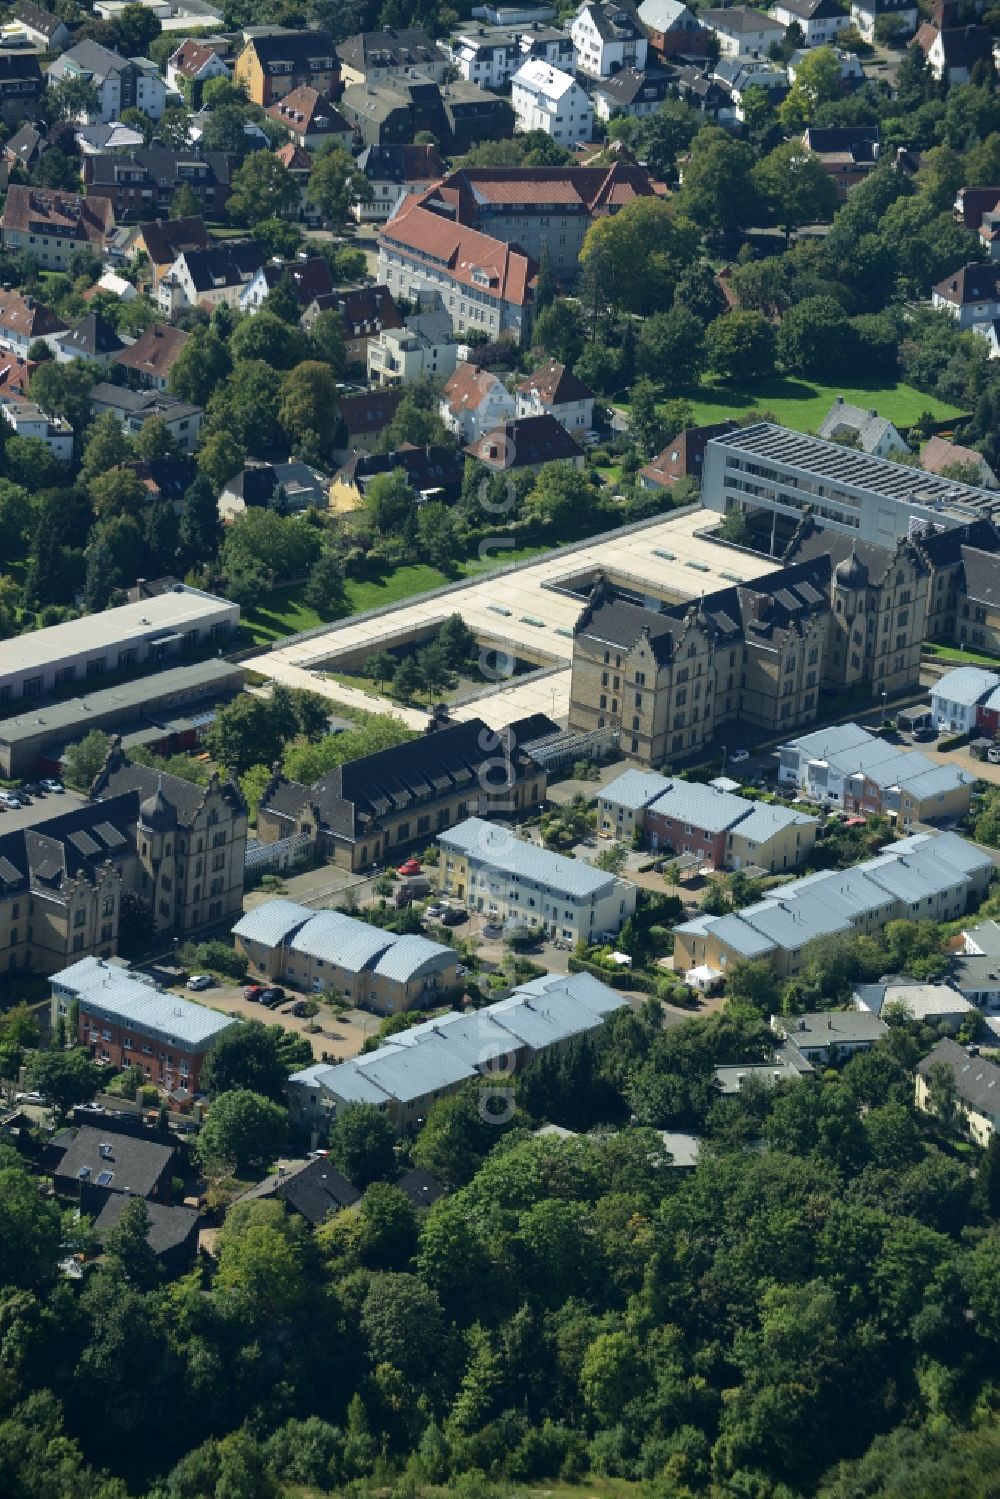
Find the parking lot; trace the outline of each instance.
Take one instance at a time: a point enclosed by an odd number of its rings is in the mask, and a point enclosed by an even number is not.
[[[0,835],[26,827],[36,827],[43,821],[68,812],[87,804],[87,798],[67,788],[62,794],[50,793],[32,797],[30,806],[17,808],[6,808],[0,802]]]
[[[292,1006],[304,996],[296,991],[287,991],[287,999],[273,1009],[244,998],[244,984],[236,986],[221,984],[193,995],[183,987],[177,987],[173,992],[243,1020],[260,1020],[264,1025],[279,1024],[285,1029],[305,1036],[311,1045],[315,1060],[342,1060],[352,1058],[360,1052],[367,1036],[374,1035],[380,1023],[380,1017],[360,1010],[351,1009],[341,1013],[322,1003],[318,1014],[312,1018],[297,1017],[290,1013]],[[319,1026],[319,1031],[310,1032],[309,1026]]]

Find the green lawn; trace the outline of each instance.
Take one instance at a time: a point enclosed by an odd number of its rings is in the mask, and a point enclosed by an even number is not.
[[[300,600],[304,584],[299,583],[275,588],[262,603],[242,609],[242,625],[247,643],[266,645],[293,634],[315,628],[327,622]],[[345,588],[351,615],[386,605],[400,602],[453,581],[437,568],[424,564],[410,564],[381,579],[358,581],[349,579]],[[497,551],[483,558],[473,558],[459,565],[456,578],[469,577],[551,550],[548,544]]]
[[[847,402],[878,411],[879,415],[894,422],[897,426],[908,427],[924,412],[930,412],[937,421],[961,416],[959,409],[902,383],[887,384],[883,382],[851,387],[838,384],[821,384],[797,378],[785,377],[745,385],[707,384],[700,387],[696,398],[692,399],[696,424],[708,424],[739,416],[751,410],[772,412],[781,424],[802,431],[815,431],[838,395],[842,395]]]
[[[925,643],[923,650],[925,654],[941,660],[962,664],[980,665],[990,668],[996,668],[1000,661],[1000,657],[987,653],[965,650],[967,649],[929,643]]]

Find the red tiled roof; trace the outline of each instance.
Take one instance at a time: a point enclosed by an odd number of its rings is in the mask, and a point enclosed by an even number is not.
[[[974,464],[978,466],[984,463],[982,455],[973,449],[950,442],[936,435],[931,435],[921,453],[921,467],[927,472],[940,475],[944,470],[956,464]]]
[[[528,305],[538,269],[533,259],[520,250],[464,225],[456,225],[422,205],[418,198],[410,197],[381,231],[378,242],[389,244],[447,270],[455,281],[519,306]]]
[[[13,184],[8,191],[0,226],[6,231],[28,232],[33,229],[57,228],[74,232],[75,239],[102,244],[114,223],[113,206],[109,198],[87,198],[75,193]]]
[[[465,362],[460,362],[443,388],[443,394],[452,412],[457,415],[464,411],[476,410],[482,401],[486,399],[498,381],[494,374],[479,370]]]
[[[16,291],[0,291],[0,328],[12,331],[30,339],[66,331],[69,325],[43,304]]]
[[[186,39],[169,58],[170,66],[187,78],[195,78],[200,71],[214,54],[214,49],[193,39]]]
[[[531,375],[520,382],[517,387],[518,391],[525,394],[536,393],[543,405],[552,406],[595,398],[594,392],[560,362],[550,359]]]
[[[720,423],[685,429],[649,464],[640,470],[641,476],[656,486],[668,486],[683,478],[700,475],[706,446],[711,439],[722,436],[736,429],[736,422],[724,421]]]
[[[301,84],[264,111],[272,119],[299,134],[308,134],[313,130],[314,120],[324,116],[330,123],[330,131],[315,133],[347,132],[350,126],[324,96],[311,86]]]
[[[273,153],[285,168],[291,171],[311,171],[314,163],[311,154],[304,148],[292,142],[288,142]]]
[[[189,335],[180,329],[159,323],[149,328],[136,342],[113,356],[113,363],[155,377],[166,377],[188,340]]]
[[[442,202],[455,205],[463,222],[474,224],[478,219],[478,203],[484,202],[496,207],[507,205],[555,204],[574,205],[591,215],[601,214],[640,197],[653,196],[656,190],[646,170],[632,162],[619,160],[608,166],[589,167],[578,166],[512,168],[464,168],[454,172],[420,201],[429,206],[437,196]]]
[[[0,354],[0,389],[3,393],[23,397],[27,395],[30,379],[38,365],[33,361],[29,361],[18,355],[4,352]]]

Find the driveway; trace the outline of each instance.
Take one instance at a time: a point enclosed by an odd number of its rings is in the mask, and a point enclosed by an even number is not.
[[[181,987],[175,988],[172,992],[243,1020],[259,1020],[266,1025],[279,1024],[288,1031],[305,1036],[312,1048],[315,1061],[337,1061],[352,1058],[360,1053],[366,1037],[375,1034],[381,1018],[354,1008],[341,1013],[321,1002],[318,1014],[310,1020],[286,1013],[297,1000],[306,997],[296,991],[289,990],[287,1000],[273,1010],[243,998],[243,986],[219,986],[194,994]],[[318,1032],[310,1032],[307,1028],[312,1025],[320,1026]]]

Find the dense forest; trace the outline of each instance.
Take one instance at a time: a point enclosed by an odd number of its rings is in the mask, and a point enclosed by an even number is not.
[[[399,1142],[378,1110],[350,1109],[333,1128],[330,1159],[365,1191],[360,1203],[312,1229],[276,1201],[236,1204],[218,1234],[215,1258],[167,1285],[145,1243],[145,1204],[133,1203],[82,1282],[63,1278],[57,1264],[87,1230],[42,1196],[21,1157],[6,1147],[0,1165],[0,1402],[0,1492],[25,1498],[253,1499],[309,1489],[411,1495],[439,1485],[472,1497],[543,1482],[630,1480],[649,1499],[948,1495],[969,1499],[994,1493],[1000,1292],[1000,1151],[978,1152],[960,1137],[945,1090],[933,1116],[913,1109],[913,1066],[936,1036],[897,1014],[886,1039],[839,1070],[772,1089],[753,1081],[732,1097],[713,1086],[716,1065],[768,1056],[770,1030],[750,1001],[664,1028],[657,1001],[615,1014],[594,1039],[528,1064],[511,1100],[484,1085],[439,1101],[413,1142]],[[422,1166],[450,1189],[428,1212],[417,1212],[391,1180],[401,1163]],[[679,1170],[648,1120],[693,1130],[704,1139],[697,1169]],[[587,1134],[536,1136],[542,1120]]]

